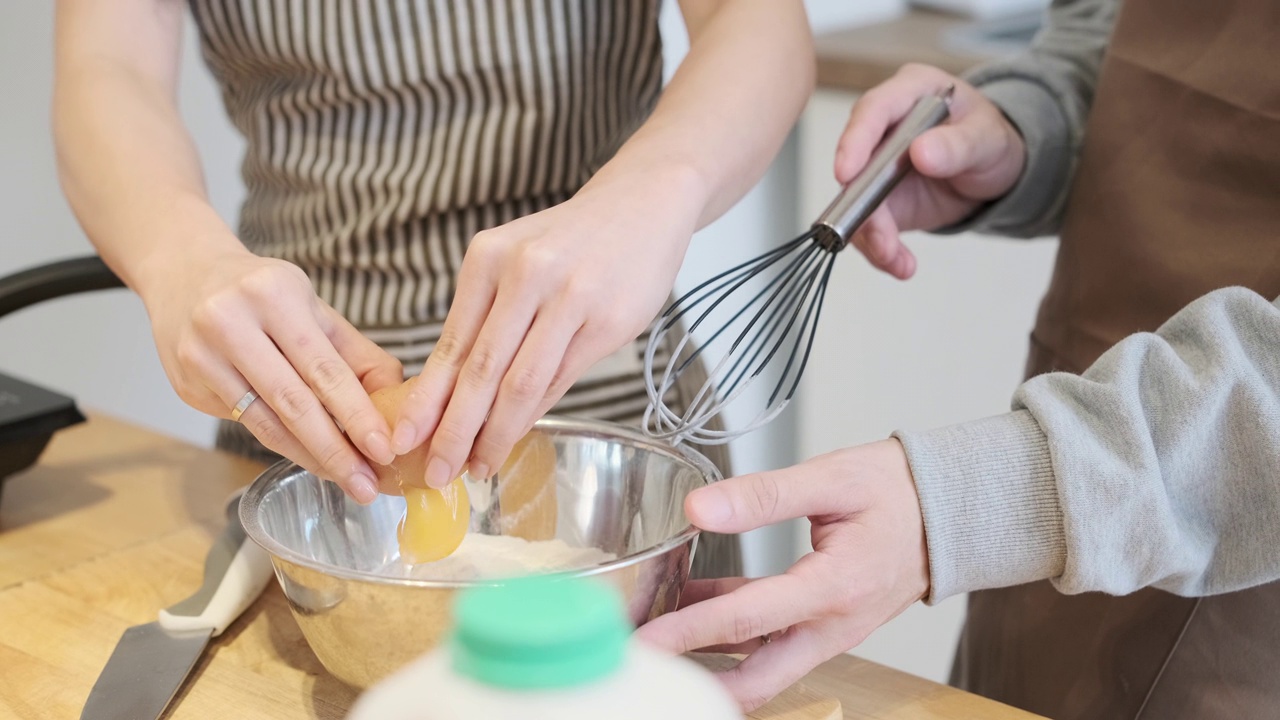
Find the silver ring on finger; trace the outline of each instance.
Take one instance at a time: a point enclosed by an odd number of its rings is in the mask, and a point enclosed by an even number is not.
[[[253,390],[249,390],[243,395],[231,411],[230,417],[233,422],[239,422],[240,418],[247,409],[258,399],[258,395]]]
[[[785,628],[783,629],[767,633],[759,637],[761,645],[767,645],[786,634],[789,628]]]

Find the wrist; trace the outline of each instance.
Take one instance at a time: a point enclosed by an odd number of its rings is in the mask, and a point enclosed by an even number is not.
[[[1030,413],[1024,410],[924,432],[895,432],[904,447],[915,482],[926,534],[931,583],[929,602],[935,603],[952,595],[975,590],[1020,584],[1059,576],[1065,563],[1066,547],[1062,515],[1047,437]]]
[[[898,438],[892,437],[877,444],[884,448],[885,458],[883,465],[889,481],[886,485],[895,489],[898,499],[895,504],[900,506],[898,513],[905,524],[909,553],[903,569],[907,573],[912,600],[924,600],[929,596],[931,588],[931,577],[927,537],[921,501],[905,448]]]
[[[183,268],[206,268],[214,266],[225,258],[246,255],[250,253],[206,201],[197,197],[178,197],[164,210],[153,215],[153,223],[145,231],[150,240],[122,265],[122,278],[148,303],[177,277],[181,277]]]
[[[1002,133],[1005,137],[1006,148],[1003,155],[1005,165],[1003,173],[1010,180],[994,200],[1004,197],[1016,187],[1026,172],[1027,167],[1027,147],[1026,140],[1018,126],[1003,109],[997,106],[997,111]]]
[[[621,153],[600,169],[575,196],[588,200],[600,199],[611,204],[625,206],[636,202],[645,214],[659,210],[687,221],[691,234],[697,227],[710,199],[709,183],[702,173],[692,164],[676,159],[655,158],[638,161],[633,158],[637,153]]]
[[[981,81],[976,87],[999,111],[1017,155],[1018,171],[1011,186],[984,208],[980,216],[971,218],[963,229],[1017,237],[1032,237],[1056,232],[1061,206],[1065,200],[1075,156],[1073,148],[1077,145],[1067,115],[1052,92],[1045,87],[1015,78],[996,77]]]

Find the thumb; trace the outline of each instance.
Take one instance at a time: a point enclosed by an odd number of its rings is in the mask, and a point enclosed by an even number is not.
[[[968,171],[976,165],[975,156],[977,138],[971,133],[966,132],[963,124],[941,126],[923,133],[912,144],[910,151],[912,166],[924,176],[936,179],[948,179]]]
[[[998,123],[980,113],[970,113],[966,118],[953,124],[944,124],[923,133],[912,144],[910,151],[912,166],[923,176],[938,179],[948,179],[969,173],[980,172],[999,164],[1003,154],[1009,153],[1006,137]]]
[[[685,502],[685,511],[691,522],[702,530],[721,533],[741,533],[786,520],[829,512],[837,500],[831,486],[813,479],[805,479],[804,465],[782,470],[759,473],[728,479],[690,493]]]

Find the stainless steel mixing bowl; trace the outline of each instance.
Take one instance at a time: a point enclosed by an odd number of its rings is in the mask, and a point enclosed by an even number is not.
[[[268,469],[249,487],[240,504],[240,517],[248,534],[270,554],[280,584],[311,648],[331,674],[356,687],[367,687],[435,646],[450,629],[452,598],[457,589],[493,580],[467,582],[428,580],[430,566],[419,566],[412,578],[404,576],[404,565],[398,562],[397,525],[404,511],[404,498],[383,495],[367,507],[349,500],[334,484],[320,480],[292,463],[282,462]],[[688,575],[698,532],[684,519],[683,500],[690,491],[721,478],[715,466],[694,451],[666,446],[626,427],[596,422],[546,417],[534,429],[554,451],[555,516],[554,536],[572,546],[596,548],[617,555],[617,560],[564,572],[607,580],[622,591],[632,620],[637,625],[675,608]],[[485,481],[466,480],[472,504],[471,531],[501,535],[504,527],[498,476]]]

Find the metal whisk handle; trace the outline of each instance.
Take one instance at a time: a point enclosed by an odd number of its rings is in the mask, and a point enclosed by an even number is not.
[[[812,226],[818,232],[817,240],[830,250],[835,251],[842,249],[852,235],[869,217],[910,169],[908,150],[912,141],[925,131],[939,124],[948,117],[950,101],[955,87],[950,87],[941,93],[921,98],[874,153],[864,170],[842,189],[840,193]]]

